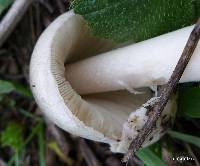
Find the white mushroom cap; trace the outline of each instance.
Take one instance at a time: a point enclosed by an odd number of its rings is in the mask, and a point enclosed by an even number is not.
[[[65,77],[65,63],[76,61],[105,51],[115,47],[111,42],[93,37],[89,32],[89,31],[81,16],[74,14],[72,10],[58,17],[43,33],[36,44],[32,57],[30,68],[30,76],[31,88],[36,101],[43,112],[48,118],[61,128],[72,134],[96,141],[107,143],[111,146],[111,150],[115,152],[126,152],[131,140],[138,134],[138,130],[142,128],[148,117],[145,107],[141,107],[152,95],[151,89],[143,89],[143,94],[132,94],[126,91],[122,91],[110,92],[81,96],[74,91]],[[163,135],[161,119],[157,124],[157,128],[153,131],[154,138],[151,140],[146,142],[145,145],[148,145],[158,140]],[[175,112],[171,111],[172,103],[168,103],[163,115],[168,115],[167,120],[168,122],[170,118],[170,114],[173,116]]]

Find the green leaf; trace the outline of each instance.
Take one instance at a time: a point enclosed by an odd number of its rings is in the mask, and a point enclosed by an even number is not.
[[[30,131],[29,135],[23,143],[19,148],[18,152],[19,150],[19,152],[23,150],[27,144],[31,142],[34,137],[39,131],[41,124],[42,123],[44,122],[40,121],[35,127],[32,127],[31,132]],[[14,161],[17,154],[16,152],[9,161],[7,165],[10,166],[12,166]]]
[[[32,96],[32,94],[29,88],[28,88],[23,85],[16,82],[13,82],[4,80],[0,80],[0,94],[6,94],[10,93],[14,91],[26,97],[27,97],[31,98]]]
[[[2,146],[9,146],[17,152],[19,149],[23,144],[23,136],[22,138],[23,132],[23,128],[19,123],[15,122],[9,122],[7,126],[3,132],[2,132],[0,136],[1,136],[0,138]]]
[[[7,94],[15,90],[15,88],[13,84],[11,82],[3,80],[0,80],[0,94]]]
[[[179,113],[180,113],[186,116],[194,118],[200,118],[200,88],[196,87],[191,87],[187,88],[181,88],[179,91],[179,102],[178,109]]]
[[[36,121],[41,121],[41,118],[38,116],[34,114],[30,113],[30,111],[25,110],[21,108],[17,110],[20,112],[18,113],[20,113],[25,117],[33,119]]]
[[[125,0],[121,1],[117,0],[75,0],[71,5],[74,9],[75,13],[82,15],[86,20],[88,24],[91,28],[94,34],[104,38],[111,39],[117,42],[133,41],[137,42],[145,40],[168,32],[193,24],[200,15],[200,5],[199,0]]]
[[[21,84],[14,82],[13,81],[14,88],[15,86],[15,91],[24,96],[31,98],[32,97],[32,93],[30,89],[31,88],[28,88],[25,86]]]
[[[181,140],[192,144],[197,146],[200,147],[200,138],[195,136],[190,135],[181,133],[174,131],[168,131],[168,133],[170,136]]]
[[[3,96],[0,95],[0,102],[3,101]]]
[[[0,15],[11,3],[15,0],[0,0]]]
[[[136,154],[144,163],[145,164],[148,166],[167,166],[166,162],[159,158],[159,156],[158,156],[152,151],[148,148],[142,148],[144,149],[139,150]]]
[[[160,143],[156,143],[148,147],[151,151],[155,153],[159,158],[162,158],[162,147]]]

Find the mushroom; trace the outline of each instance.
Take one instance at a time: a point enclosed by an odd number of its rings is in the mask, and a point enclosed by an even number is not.
[[[65,73],[65,76],[72,86],[80,94],[85,94],[110,91],[121,90],[125,88],[130,91],[136,88],[145,87],[150,87],[156,85],[161,85],[166,84],[172,74],[185,46],[190,34],[194,27],[195,26],[190,26],[185,28],[169,33],[135,44],[130,45],[120,48],[92,57],[67,65]],[[199,43],[180,81],[181,82],[185,82],[200,81],[200,43]]]
[[[190,27],[174,32],[143,42],[124,47],[115,44],[110,41],[104,39],[100,39],[92,35],[87,25],[81,16],[76,14],[71,10],[57,18],[43,33],[39,39],[34,49],[31,60],[30,69],[30,83],[33,94],[38,105],[44,114],[59,127],[72,134],[92,140],[106,143],[110,145],[111,151],[116,152],[125,153],[132,140],[136,137],[148,119],[149,113],[146,108],[151,105],[156,101],[156,93],[149,88],[165,83],[168,79],[180,55],[181,51],[192,28]],[[172,98],[168,103],[160,118],[157,122],[156,127],[146,141],[144,142],[143,147],[147,146],[157,141],[165,132],[167,124],[171,124],[174,120],[176,109],[175,100]],[[198,62],[200,57],[196,55],[199,50],[199,46],[181,81],[190,81],[199,80],[199,76],[196,74],[199,70]]]

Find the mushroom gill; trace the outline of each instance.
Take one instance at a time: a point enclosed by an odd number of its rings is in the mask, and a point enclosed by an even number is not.
[[[79,95],[72,87],[65,76],[65,71],[68,63],[75,62],[80,60],[112,49],[118,47],[111,42],[106,40],[96,38],[90,34],[87,26],[80,15],[75,15],[72,10],[60,16],[47,28],[38,41],[33,52],[30,68],[30,79],[32,91],[38,105],[46,116],[60,127],[69,132],[76,135],[93,140],[107,143],[111,145],[112,151],[119,152],[126,152],[130,141],[130,135],[137,135],[138,132],[142,127],[148,115],[144,111],[138,110],[144,103],[154,95],[149,88],[143,88],[141,94],[134,94],[124,90],[119,91],[99,93],[87,95]],[[161,135],[163,135],[162,130],[163,130],[161,122],[158,122],[156,130],[154,132],[155,138],[147,142],[146,145],[150,144],[158,140]],[[126,123],[133,122],[130,118],[136,118],[134,122],[136,125],[127,132]],[[169,115],[174,113],[170,112],[172,104],[170,102],[163,113]],[[168,121],[170,120],[170,116],[168,116]]]

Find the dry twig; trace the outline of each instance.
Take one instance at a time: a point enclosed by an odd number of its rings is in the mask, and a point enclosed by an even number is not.
[[[171,76],[167,84],[161,92],[161,94],[157,103],[155,103],[153,107],[149,108],[147,108],[152,114],[141,131],[138,135],[132,142],[130,145],[128,153],[124,156],[123,161],[127,163],[129,159],[134,156],[137,151],[142,145],[143,143],[150,134],[155,127],[156,123],[167,103],[169,99],[172,94],[176,89],[178,83],[185,69],[191,58],[200,38],[200,17],[190,35],[186,45],[180,58],[176,66],[174,71]]]
[[[65,7],[62,1],[60,0],[56,0],[59,10],[61,14],[65,12]]]
[[[13,4],[3,19],[0,23],[0,48],[2,45],[8,37],[12,32],[17,24],[21,19],[28,8],[35,0],[15,0]]]
[[[47,129],[54,139],[58,145],[61,149],[64,155],[65,154],[67,156],[68,156],[69,150],[70,149],[69,145],[66,140],[64,135],[60,129],[55,126],[56,125],[51,122],[46,118],[45,117],[45,121],[47,128]]]
[[[0,166],[6,166],[6,162],[2,159],[0,157]]]
[[[80,139],[79,146],[80,144],[80,150],[83,155],[84,158],[87,163],[88,166],[101,166],[100,162],[99,162],[92,151],[88,146],[85,141],[86,140]]]
[[[191,156],[194,160],[196,166],[200,166],[200,164],[198,160],[198,159],[194,153],[192,149],[188,143],[184,143],[185,146]]]

